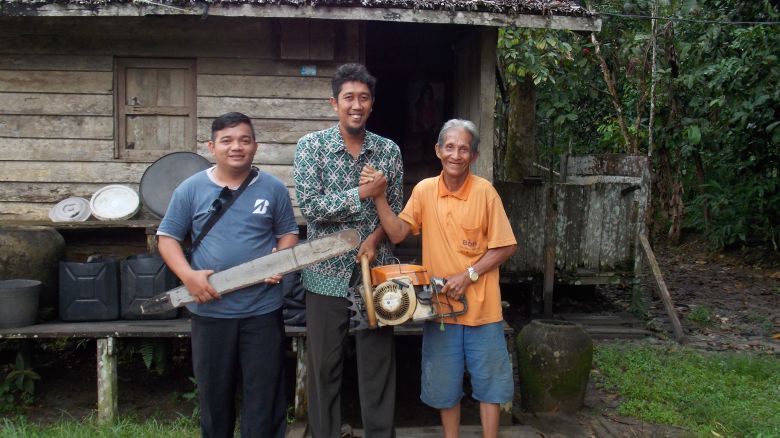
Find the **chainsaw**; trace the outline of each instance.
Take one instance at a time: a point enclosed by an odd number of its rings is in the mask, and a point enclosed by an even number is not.
[[[467,304],[465,296],[458,300],[453,300],[441,291],[446,282],[443,278],[431,277],[423,266],[408,264],[393,264],[369,268],[367,255],[361,256],[360,270],[361,284],[357,285],[356,274],[350,283],[349,294],[352,328],[356,330],[398,325],[408,322],[417,322],[461,315],[467,312]]]
[[[347,252],[357,247],[360,241],[359,233],[353,229],[347,229],[318,238],[301,243],[293,247],[284,249],[213,274],[209,278],[209,282],[220,295],[229,293],[261,282],[266,278],[275,275],[281,275],[301,269]],[[195,301],[183,285],[149,299],[141,305],[141,313],[146,314],[163,312]]]

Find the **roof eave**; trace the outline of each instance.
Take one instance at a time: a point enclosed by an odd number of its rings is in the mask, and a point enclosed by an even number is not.
[[[157,15],[205,15],[239,17],[298,18],[423,23],[454,24],[499,27],[508,26],[573,30],[580,31],[601,31],[601,17],[587,17],[556,15],[537,15],[525,14],[511,15],[492,12],[466,11],[419,10],[395,8],[373,8],[355,7],[267,5],[245,3],[228,5],[216,4],[206,5],[202,3],[192,7],[180,7],[158,3],[152,0],[137,0],[133,3],[79,4],[67,3],[27,4],[14,3],[15,7],[0,9],[0,15],[59,17],[63,16],[130,17]]]

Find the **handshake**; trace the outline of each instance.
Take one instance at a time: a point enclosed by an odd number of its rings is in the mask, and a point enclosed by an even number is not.
[[[387,187],[387,179],[385,175],[381,170],[377,170],[369,164],[366,164],[361,171],[359,182],[359,191],[361,199],[371,198],[375,198],[383,195]]]

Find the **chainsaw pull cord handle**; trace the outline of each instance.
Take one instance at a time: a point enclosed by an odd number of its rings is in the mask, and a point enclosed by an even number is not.
[[[369,267],[369,262],[368,255],[363,254],[360,259],[361,270],[363,286],[363,298],[368,320],[369,327],[373,329],[377,327],[377,321],[373,299],[372,294],[371,275]]]

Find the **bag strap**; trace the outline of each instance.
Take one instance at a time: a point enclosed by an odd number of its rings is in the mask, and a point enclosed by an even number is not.
[[[259,171],[256,167],[252,166],[251,170],[249,174],[242,183],[237,190],[233,193],[231,197],[221,204],[219,208],[213,210],[208,220],[204,225],[199,235],[192,242],[190,252],[193,252],[202,240],[216,223],[230,207],[246,188],[252,180],[257,176]],[[230,190],[226,185],[222,190]]]

